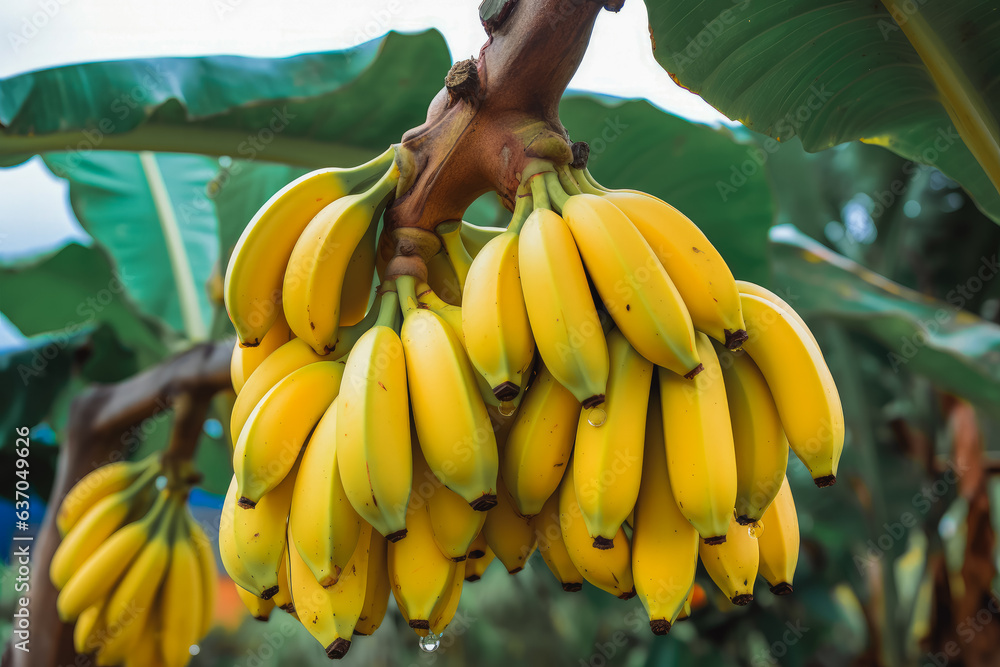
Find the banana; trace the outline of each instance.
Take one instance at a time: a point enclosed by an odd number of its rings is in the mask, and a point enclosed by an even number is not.
[[[744,293],[741,298],[749,338],[743,346],[767,381],[791,449],[808,468],[817,486],[824,487],[834,484],[844,442],[845,428],[842,405],[835,383],[819,348],[808,333],[793,316],[772,301]]]
[[[427,630],[416,629],[418,636],[425,636],[432,633],[436,635],[442,634],[453,619],[458,609],[465,577],[465,567],[459,563],[454,569],[451,582],[446,592],[439,601],[432,613],[430,621],[430,626]]]
[[[709,335],[730,349],[737,349],[747,337],[736,281],[725,261],[702,231],[686,216],[665,202],[650,195],[631,192],[609,192],[603,194],[604,198],[622,211],[633,224],[648,244],[663,267],[686,305],[695,328]]]
[[[296,538],[293,546],[320,584],[326,587],[334,584],[354,552],[360,532],[361,519],[351,504],[341,480],[340,459],[336,446],[338,400],[327,409],[307,444],[293,490],[288,522]]]
[[[122,667],[171,667],[165,656],[167,652],[167,645],[173,642],[163,629],[162,594],[148,614],[148,616],[138,638],[126,657]],[[181,665],[186,664],[190,657],[188,653],[189,646],[185,646],[183,656],[184,661]]]
[[[373,281],[376,275],[377,233],[380,226],[377,219],[373,220],[365,234],[359,242],[347,265],[344,277],[340,305],[340,320],[337,328],[351,326],[363,320],[367,312],[373,289]]]
[[[464,294],[466,280],[472,265],[473,260],[463,243],[461,237],[462,222],[453,220],[439,223],[434,230],[441,240],[449,261],[458,281],[460,293]]]
[[[518,513],[524,516],[532,516],[538,514],[548,499],[553,496],[561,480],[574,446],[581,407],[575,396],[554,378],[546,367],[542,366],[530,389],[525,392],[525,396],[514,421],[501,454],[501,474],[511,495]]]
[[[163,661],[167,667],[184,667],[190,659],[189,648],[199,641],[201,634],[203,608],[200,599],[204,587],[215,582],[206,582],[200,585],[200,566],[196,549],[192,541],[186,518],[182,517],[175,527],[174,539],[168,569],[163,584],[160,603],[162,633],[168,640],[162,642]]]
[[[516,574],[522,570],[537,546],[535,531],[530,520],[518,514],[501,478],[498,482],[497,496],[498,504],[487,513],[483,534],[490,549],[501,562],[510,574]]]
[[[97,468],[80,479],[69,491],[60,504],[56,518],[56,523],[60,536],[64,537],[86,512],[102,499],[126,489],[130,486],[151,466],[158,464],[158,456],[154,455],[138,461],[116,461]]]
[[[76,618],[89,608],[104,600],[148,541],[152,530],[162,518],[167,506],[167,496],[163,492],[148,514],[140,520],[126,525],[114,532],[91,553],[87,555],[60,591],[57,601],[57,609],[61,619],[68,622]]]
[[[488,243],[498,236],[506,232],[505,228],[499,227],[489,227],[476,225],[463,220],[460,229],[460,237],[467,251],[474,260]]]
[[[258,366],[262,363],[277,349],[293,338],[283,314],[279,312],[278,317],[256,347],[243,347],[237,339],[235,344],[231,360],[230,371],[232,385],[237,394],[241,391],[247,380]]]
[[[660,407],[654,396],[646,419],[644,454],[642,465],[642,481],[633,519],[632,568],[636,591],[650,618],[650,630],[657,635],[665,635],[683,610],[694,583],[698,560],[699,534],[679,510],[670,485],[663,434],[663,419]]]
[[[489,552],[491,552],[482,531],[481,530],[470,546],[467,557],[469,559],[478,559],[484,557]]]
[[[95,630],[99,629],[101,614],[104,600],[102,600],[94,605],[89,607],[80,614],[75,623],[74,628],[74,648],[77,653],[83,655],[91,653],[99,645],[94,640]]]
[[[434,540],[441,552],[452,561],[459,562],[466,559],[470,546],[482,530],[486,517],[486,513],[476,511],[460,496],[446,487],[431,471],[418,446],[413,447],[414,477],[411,499],[422,501],[426,504],[432,528]],[[419,441],[414,433],[412,437],[415,445]]]
[[[698,333],[698,350],[706,370],[691,382],[665,369],[659,369],[660,394],[668,470],[673,493],[681,512],[696,529],[707,544],[724,543],[735,503],[737,484],[737,475],[733,436],[726,393],[721,368],[711,342],[705,334]]]
[[[632,511],[638,496],[642,472],[644,429],[654,366],[633,349],[621,331],[615,328],[607,337],[611,367],[605,404],[593,411],[603,411],[604,421],[598,421],[587,411],[581,413],[577,427],[574,460],[575,492],[582,515],[595,548],[608,549],[613,547],[615,536]]]
[[[238,508],[238,502],[239,498],[237,480],[234,475],[231,482],[224,500],[220,518],[219,533],[219,549],[223,565],[230,578],[241,588],[258,594],[262,589],[255,581],[247,566],[241,550],[242,546],[237,543],[235,535],[235,514]]]
[[[474,582],[480,580],[489,566],[495,560],[495,554],[486,546],[482,556],[474,559],[470,557],[465,563],[465,581],[470,582]]]
[[[171,537],[174,531],[174,526],[183,507],[176,499],[171,499],[165,512],[149,541],[131,564],[109,598],[104,611],[105,620],[108,625],[108,638],[98,653],[98,664],[113,665],[123,661],[138,640],[149,618],[169,565],[171,549]],[[112,630],[117,626],[118,632]]]
[[[759,560],[757,539],[751,535],[748,527],[740,524],[731,516],[726,542],[717,545],[701,544],[699,548],[699,556],[706,570],[721,591],[736,605],[743,606],[749,604],[753,599],[753,586],[758,573]]]
[[[495,505],[498,467],[498,453],[492,424],[477,387],[473,368],[459,339],[449,325],[432,310],[418,308],[413,277],[403,276],[396,281],[404,316],[400,337],[403,349],[412,410],[420,447],[431,470],[447,487],[461,496],[477,511],[484,511]],[[442,418],[441,406],[446,406],[448,418]]]
[[[740,294],[747,294],[759,297],[768,301],[778,306],[794,319],[809,335],[818,348],[819,344],[811,330],[799,314],[793,309],[791,305],[774,293],[764,287],[748,281],[737,280],[736,284]]]
[[[466,278],[462,301],[462,321],[468,355],[473,365],[488,381],[496,397],[502,401],[510,401],[521,392],[527,379],[525,373],[530,369],[535,347],[522,292],[518,263],[518,233],[508,230],[487,243],[475,259]]]
[[[337,429],[336,449],[338,453],[341,478],[348,498],[358,514],[390,541],[399,540],[406,536],[406,512],[412,479],[412,463],[407,376],[402,343],[392,327],[399,306],[394,286],[385,283],[377,324],[356,342],[347,360],[336,419]]]
[[[736,516],[739,523],[750,524],[759,520],[778,492],[785,477],[789,449],[777,410],[765,379],[750,357],[744,353],[720,353],[734,440],[737,475]]]
[[[281,309],[282,287],[286,268],[296,243],[313,218],[327,205],[365,185],[386,171],[395,155],[394,149],[390,149],[370,162],[351,169],[321,169],[302,176],[275,193],[260,209],[244,230],[234,249],[227,268],[224,287],[226,308],[241,342],[250,347],[258,345],[271,327]]]
[[[701,372],[701,361],[696,348],[694,327],[689,312],[677,289],[642,235],[623,213],[609,201],[597,195],[581,194],[556,201],[579,249],[588,273],[592,279],[604,305],[625,336],[637,351],[652,362],[689,378]],[[553,175],[549,181],[557,199],[562,191],[557,180]]]
[[[427,280],[429,288],[442,298],[443,302],[450,305],[459,306],[462,301],[462,292],[458,277],[450,262],[446,251],[442,249],[426,262],[428,274]]]
[[[237,442],[233,455],[234,469],[238,483],[239,502],[241,507],[252,508],[268,493],[278,486],[293,467],[310,434],[339,392],[342,378],[345,372],[345,364],[339,361],[326,361],[309,364],[291,373],[267,392],[250,414]]]
[[[565,592],[577,592],[581,590],[584,578],[573,563],[563,539],[560,519],[558,494],[553,493],[545,503],[540,512],[533,517],[531,521],[534,528],[539,552],[548,568],[560,583]]]
[[[264,622],[268,620],[275,606],[274,599],[263,600],[252,593],[239,586],[234,584],[239,598],[254,619]]]
[[[358,635],[370,635],[376,631],[381,624],[386,614],[391,588],[387,566],[387,541],[377,530],[368,529],[371,539],[367,569],[367,580],[363,607],[354,631]]]
[[[201,626],[199,632],[199,637],[205,637],[213,626],[215,618],[215,596],[218,580],[214,550],[212,544],[198,523],[193,520],[189,520],[188,527],[198,560],[202,593],[202,606],[200,612]]]
[[[577,499],[575,490],[573,464],[572,458],[559,490],[559,509],[562,537],[571,561],[581,575],[591,584],[623,600],[629,599],[635,595],[634,583],[631,568],[631,555],[628,540],[622,528],[614,537],[614,545],[612,549],[595,549],[591,538],[587,530]]]
[[[771,592],[777,595],[791,594],[794,574],[797,565],[800,540],[798,520],[794,501],[787,478],[783,481],[777,496],[767,509],[760,523],[762,530],[758,535],[759,559],[759,572],[769,584]]]
[[[434,541],[433,530],[426,504],[418,498],[411,496],[406,516],[407,534],[406,539],[389,543],[387,551],[387,566],[393,594],[410,627],[416,630],[427,630],[435,608],[439,600],[446,595],[452,582],[455,568],[465,568],[461,564],[451,561],[439,551]]]
[[[356,549],[348,566],[335,584],[329,588],[323,588],[313,576],[306,563],[300,558],[296,549],[288,549],[288,568],[294,605],[301,623],[324,647],[328,657],[332,659],[342,659],[350,648],[352,635],[364,607],[368,575],[369,552],[372,544],[371,533],[373,528],[365,523],[362,528]],[[294,544],[295,538],[293,533],[288,540]]]
[[[159,472],[159,467],[150,467],[143,471],[129,487],[106,496],[86,510],[64,537],[53,555],[50,565],[50,578],[56,589],[63,589],[81,566],[120,528],[127,523],[129,517],[140,513],[142,501]],[[84,611],[82,607],[77,613]]]
[[[609,372],[608,351],[603,329],[594,302],[582,260],[572,233],[562,218],[548,208],[548,201],[542,176],[535,176],[530,180],[536,208],[526,220],[519,234],[519,269],[525,303],[533,336],[543,362],[557,381],[568,389],[586,409],[603,403]]]
[[[277,574],[278,586],[278,592],[271,598],[276,607],[298,619],[293,600],[289,573],[289,568],[290,556],[288,549],[295,549],[294,545],[290,545],[286,542],[283,547]]]
[[[282,566],[286,536],[286,526],[292,500],[293,491],[301,465],[297,460],[291,470],[277,486],[262,497],[252,509],[237,505],[234,511],[232,530],[243,568],[253,581],[254,587],[247,589],[265,599],[270,599],[280,590],[282,583],[279,571]]]
[[[340,198],[323,208],[302,232],[289,257],[281,289],[283,310],[290,328],[296,336],[308,342],[318,354],[325,354],[336,349],[341,318],[358,321],[364,312],[374,270],[374,246],[376,237],[370,227],[377,227],[382,212],[395,192],[399,172],[395,163],[377,183],[365,192]],[[341,314],[341,303],[345,296],[345,276],[360,244],[359,272],[367,271],[367,281],[353,277],[354,288],[363,291],[365,304],[361,306],[351,301],[359,298],[347,295],[346,303],[352,308],[350,313]]]

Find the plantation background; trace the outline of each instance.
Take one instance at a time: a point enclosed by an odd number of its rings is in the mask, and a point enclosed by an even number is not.
[[[591,171],[604,185],[642,189],[669,201],[703,227],[738,277],[768,285],[802,313],[820,341],[843,397],[849,433],[837,486],[820,492],[794,456],[788,471],[798,504],[803,543],[793,597],[775,599],[761,586],[750,608],[733,608],[701,573],[710,600],[667,638],[650,637],[639,601],[620,602],[588,586],[581,595],[565,595],[537,557],[515,578],[492,566],[483,581],[467,586],[458,615],[436,654],[423,654],[397,612],[388,617],[377,638],[357,640],[345,663],[357,665],[678,665],[1000,664],[995,531],[1000,527],[1000,411],[999,197],[943,112],[922,105],[922,87],[893,73],[896,89],[881,89],[860,75],[839,89],[791,57],[773,68],[801,89],[794,95],[749,65],[732,78],[714,73],[741,48],[746,62],[765,57],[764,38],[795,55],[796,31],[772,29],[740,41],[749,3],[700,2],[685,18],[670,13],[671,2],[649,2],[649,20],[659,41],[654,61],[644,34],[646,8],[631,0],[622,16],[602,15],[582,73],[560,109],[571,138],[591,143]],[[125,41],[94,39],[96,22],[77,26],[75,57],[52,61],[59,21],[79,16],[70,4],[35,26],[39,4],[23,3],[0,10],[9,54],[0,60],[0,161],[0,232],[0,312],[6,319],[0,352],[0,464],[13,470],[15,427],[31,426],[32,521],[40,522],[65,433],[70,403],[88,384],[119,382],[199,342],[234,335],[219,300],[220,279],[234,241],[257,208],[282,185],[313,168],[363,162],[421,122],[451,63],[477,51],[483,40],[472,3],[383,3],[365,12],[344,2],[319,10],[326,21],[340,17],[335,45],[295,26],[312,7],[305,2],[285,12],[257,58],[206,55],[197,38],[212,25],[165,25],[150,48],[186,58],[123,59]],[[265,627],[248,618],[224,574],[220,577],[216,626],[190,664],[258,666],[326,663],[319,644],[279,610]],[[965,37],[947,41],[997,117],[996,57],[997,11],[966,25],[979,5],[955,3],[952,9]],[[205,427],[198,460],[206,482],[191,498],[196,515],[212,535],[230,472],[226,398],[220,396]],[[852,23],[825,3],[816,3],[813,46],[828,65],[864,46],[888,69],[899,32],[888,15],[874,17],[836,50],[822,40]],[[247,22],[257,9],[236,0],[213,5],[220,52],[235,52],[263,29]],[[165,445],[171,416],[166,412],[137,425],[125,447],[136,458]],[[9,636],[16,575],[6,560],[0,578],[0,635]],[[61,192],[7,177],[28,161],[66,183]],[[504,224],[504,212],[486,196],[465,217],[476,224]],[[736,124],[671,82],[656,60],[726,113],[748,124]],[[79,229],[59,225],[51,192],[67,198]],[[156,34],[149,18],[122,12],[117,21]],[[14,487],[12,477],[0,487],[6,517]],[[422,29],[436,22],[450,40],[436,30],[384,34],[389,28]],[[0,524],[0,542],[9,545],[14,520]],[[153,197],[157,182],[165,186],[166,200]],[[25,38],[23,19],[37,30]]]

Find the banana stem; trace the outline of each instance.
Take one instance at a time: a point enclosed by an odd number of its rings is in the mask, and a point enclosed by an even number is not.
[[[582,194],[582,189],[570,172],[568,168],[564,167],[557,170],[557,174],[561,185],[566,192],[572,195]]]
[[[533,200],[533,207],[539,209],[552,210],[552,205],[547,191],[543,174],[539,174],[532,177],[529,182]]]
[[[419,303],[416,293],[416,280],[413,276],[407,275],[401,275],[396,278],[396,284],[398,300],[401,311],[404,318],[411,312],[419,307]]]
[[[517,195],[517,202],[513,212],[511,221],[508,225],[508,230],[514,232],[515,234],[519,233],[523,225],[533,210],[533,197],[530,193],[520,193]]]
[[[451,264],[459,281],[460,287],[464,292],[464,284],[472,263],[473,259],[461,240],[461,221],[446,221],[436,226],[435,231],[442,241]]]
[[[394,194],[398,183],[400,179],[399,167],[394,160],[382,176],[370,189],[379,193],[380,200],[384,202],[388,200],[390,196]],[[372,162],[377,163],[380,159],[385,157],[385,153],[377,159]],[[387,153],[394,153],[394,149],[391,148]]]
[[[586,169],[578,169],[570,168],[570,172],[574,177],[576,182],[584,193],[599,195],[603,195],[606,191],[594,181]]]
[[[395,281],[390,280],[382,283],[380,290],[382,297],[379,309],[379,314],[374,326],[386,326],[394,329],[397,310],[399,309],[399,300]]]
[[[569,196],[562,187],[558,177],[554,173],[544,174],[545,185],[550,199],[556,211],[561,214],[565,205],[569,198]]]

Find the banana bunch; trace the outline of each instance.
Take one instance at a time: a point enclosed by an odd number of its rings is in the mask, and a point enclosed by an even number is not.
[[[622,599],[640,597],[655,634],[663,634],[705,596],[695,579],[698,562],[733,604],[749,603],[758,573],[777,595],[791,593],[800,542],[794,504],[785,473],[791,448],[821,487],[834,483],[844,439],[844,421],[838,393],[816,340],[790,307],[763,287],[736,280],[706,236],[678,210],[643,192],[605,190],[586,171],[544,164],[525,173],[507,229],[489,229],[450,219],[430,231],[396,226],[381,218],[401,179],[391,151],[358,168],[321,170],[293,182],[269,200],[244,231],[226,273],[226,304],[239,338],[232,362],[234,474],[219,525],[222,560],[253,617],[266,620],[276,606],[298,618],[334,659],[344,656],[355,634],[371,634],[383,619],[390,591],[403,618],[420,637],[439,635],[456,614],[464,582],[475,582],[495,559],[512,575],[524,569],[535,551],[566,591],[581,591],[585,581]]]
[[[58,590],[57,607],[61,620],[75,623],[74,642],[77,653],[94,655],[97,666],[123,665],[127,667],[182,667],[190,661],[190,648],[209,632],[213,618],[216,575],[214,551],[206,535],[185,507],[193,474],[189,463],[163,465],[156,456],[137,462],[115,462],[93,470],[72,488],[58,509],[57,524],[62,540],[50,564],[50,578]]]

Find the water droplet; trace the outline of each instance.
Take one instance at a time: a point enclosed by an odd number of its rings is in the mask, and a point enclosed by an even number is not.
[[[603,426],[607,419],[607,413],[602,407],[596,407],[589,410],[587,421],[591,426],[598,427]]]
[[[501,416],[508,417],[513,415],[516,410],[515,404],[511,401],[504,401],[499,404],[498,410]]]
[[[163,490],[167,485],[168,481],[166,476],[161,475],[156,478],[155,482],[155,486],[157,490]]]
[[[755,538],[759,539],[764,533],[764,528],[762,523],[759,521],[749,525],[748,529],[748,533],[751,538]]]
[[[441,634],[435,634],[431,632],[427,635],[419,639],[419,648],[423,651],[428,653],[437,651],[441,644]]]

